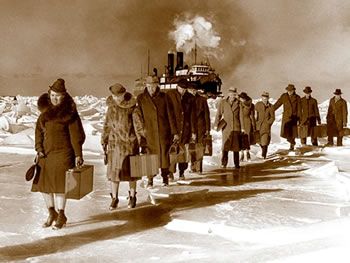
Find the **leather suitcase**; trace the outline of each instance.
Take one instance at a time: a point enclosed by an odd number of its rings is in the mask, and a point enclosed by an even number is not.
[[[307,138],[308,136],[308,126],[306,125],[298,125],[297,130],[298,134],[298,138]]]
[[[65,186],[65,190],[66,198],[69,199],[75,199],[79,200],[80,199],[89,193],[92,192],[93,188],[93,178],[94,166],[92,165],[84,165],[81,167],[76,167],[67,171],[66,174]]]
[[[156,154],[145,154],[141,155],[129,156],[130,168],[130,176],[133,177],[141,178],[143,176],[150,176],[157,175],[159,171],[159,156]]]
[[[177,163],[181,163],[188,162],[188,155],[185,146],[175,143],[173,144],[172,144],[169,150],[169,160],[170,162],[169,171],[173,173],[176,172],[176,165]]]
[[[340,132],[340,136],[349,136],[350,134],[350,128],[343,128]]]
[[[320,124],[322,125],[318,125],[314,127],[314,133],[316,137],[321,138],[327,137],[327,125],[325,124]]]
[[[192,162],[194,162],[199,160],[203,158],[204,154],[204,148],[202,143],[188,143],[190,144],[186,144],[186,148],[188,155],[188,160]]]

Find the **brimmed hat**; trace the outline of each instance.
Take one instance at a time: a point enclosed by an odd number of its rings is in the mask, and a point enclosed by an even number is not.
[[[188,86],[187,84],[188,88],[189,89],[193,89],[198,90],[198,85],[196,83],[192,82],[188,82]]]
[[[239,97],[245,100],[249,100],[250,98],[247,94],[246,92],[241,92],[239,95]]]
[[[52,86],[49,86],[50,90],[51,90],[58,93],[62,93],[66,92],[65,83],[64,79],[60,78],[58,79],[54,82]]]
[[[181,79],[178,83],[177,85],[181,87],[182,88],[187,89],[188,85],[188,81],[185,79]]]
[[[334,95],[341,95],[342,94],[341,89],[336,89],[334,93]]]
[[[109,89],[113,95],[119,96],[120,95],[125,93],[126,91],[125,87],[121,84],[119,83],[117,83],[109,87]]]
[[[228,91],[230,92],[234,92],[237,93],[237,88],[231,87],[230,87]]]
[[[307,86],[306,86],[303,91],[304,93],[308,94],[312,93],[312,91],[311,87]]]
[[[159,84],[159,80],[158,77],[154,76],[147,76],[145,82],[147,84]]]
[[[286,88],[287,91],[295,91],[296,89],[294,85],[292,84],[288,84],[288,86]]]
[[[261,96],[266,97],[270,98],[269,97],[269,92],[264,91],[261,95]]]

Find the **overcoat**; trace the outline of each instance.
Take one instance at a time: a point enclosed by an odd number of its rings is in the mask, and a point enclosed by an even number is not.
[[[274,110],[276,110],[281,106],[283,105],[283,110],[280,136],[284,138],[288,138],[289,136],[293,137],[297,137],[297,123],[300,119],[301,113],[301,100],[299,95],[298,95],[294,93],[290,97],[288,93],[283,93],[281,96],[274,105]],[[286,130],[288,129],[292,128],[291,129],[293,130]]]
[[[235,99],[231,104],[228,97],[225,97],[218,102],[217,108],[217,112],[214,123],[214,127],[217,127],[222,118],[227,124],[222,131],[222,151],[240,151],[241,146],[240,137],[241,130],[240,117],[240,103],[238,99]]]
[[[248,137],[248,144],[254,144],[255,142],[254,136],[254,132],[256,128],[255,115],[254,117],[255,112],[255,108],[253,103],[251,99],[249,97],[249,100],[240,103],[240,117],[241,129],[243,129],[245,133]]]
[[[169,168],[169,157],[168,152],[170,147],[172,143],[172,137],[170,123],[171,115],[170,117],[168,102],[168,98],[165,93],[160,91],[159,86],[152,98],[146,88],[137,98],[137,102],[142,116],[144,127],[145,136],[147,139],[147,146],[150,153],[154,154],[158,154],[160,159],[160,168]]]
[[[108,145],[108,153],[107,176],[108,180],[117,182],[120,181],[130,181],[135,180],[135,177],[131,177],[130,172],[129,155],[138,155],[140,146],[147,146],[144,134],[142,117],[140,111],[136,105],[136,99],[129,93],[125,93],[124,98],[119,104],[110,95],[106,101],[108,107],[101,136],[101,143],[106,145]]]
[[[268,140],[266,141],[260,141],[261,146],[262,145],[268,145],[270,141],[271,135],[271,127],[275,119],[275,114],[274,109],[271,103],[269,102],[265,105],[262,101],[258,101],[255,106],[256,114],[256,128],[259,132],[261,138],[260,139],[264,137]],[[263,135],[268,135],[266,136]]]
[[[191,139],[191,134],[196,132],[195,121],[195,112],[193,109],[194,102],[193,104],[194,96],[186,91],[183,96],[175,89],[167,92],[166,95],[168,96],[169,108],[171,119],[170,123],[171,127],[172,135],[176,134],[180,136],[180,143],[185,144],[189,143]]]
[[[205,135],[210,133],[210,114],[208,105],[207,100],[206,98],[196,93],[194,102],[195,104],[194,108],[195,110],[195,118],[194,125],[196,129],[196,134],[197,142],[202,143],[205,138]]]
[[[348,114],[347,103],[343,98],[341,98],[337,101],[336,102],[335,97],[334,97],[330,99],[327,115],[326,120],[327,118],[327,130],[328,136],[339,136],[339,132],[341,131],[343,127],[347,125]]]
[[[306,97],[302,97],[301,100],[301,113],[300,124],[303,125],[307,125],[310,127],[315,127],[317,124],[318,119],[320,122],[320,116],[319,112],[318,103],[316,99],[311,97],[308,100]]]
[[[38,102],[38,108],[41,113],[36,123],[35,134],[35,151],[42,152],[45,156],[40,163],[42,165],[38,183],[32,185],[32,191],[37,191],[47,193],[65,193],[65,175],[67,170],[75,167],[75,157],[79,156],[83,158],[82,150],[82,146],[85,140],[85,135],[81,120],[78,114],[75,103],[71,96],[67,93],[60,104],[55,107],[51,102],[47,92],[39,97]]]

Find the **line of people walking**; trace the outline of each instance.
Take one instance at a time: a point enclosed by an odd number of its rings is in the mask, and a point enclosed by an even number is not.
[[[167,186],[176,171],[176,164],[170,162],[169,153],[170,148],[175,145],[184,150],[188,144],[202,145],[210,136],[211,126],[207,95],[192,83],[182,79],[175,89],[165,92],[161,90],[157,76],[148,76],[145,81],[145,90],[135,98],[122,84],[117,83],[109,87],[110,95],[107,99],[107,108],[101,139],[101,147],[107,151],[107,178],[110,183],[111,202],[109,206],[110,211],[116,209],[119,202],[118,195],[120,182],[125,181],[129,183],[129,208],[135,208],[137,200],[137,180],[142,179],[131,175],[129,156],[141,154],[154,154],[158,156],[163,186]],[[219,101],[213,127],[222,132],[222,150],[221,167],[227,168],[229,152],[233,151],[234,168],[240,168],[240,162],[250,159],[250,146],[259,142],[262,154],[262,158],[266,159],[271,138],[271,127],[275,120],[275,111],[283,106],[281,137],[286,138],[290,145],[290,150],[294,150],[296,137],[301,126],[307,127],[301,138],[301,143],[306,145],[306,138],[310,136],[313,145],[318,146],[316,129],[321,123],[317,100],[312,97],[312,89],[306,86],[303,91],[305,95],[302,99],[296,92],[295,85],[289,84],[285,91],[273,106],[269,100],[269,93],[265,91],[261,94],[261,100],[254,105],[252,100],[246,92],[238,93],[236,88],[229,88],[227,95]],[[33,192],[42,192],[49,214],[43,226],[48,227],[54,223],[56,230],[61,228],[68,222],[64,212],[66,204],[65,191],[65,174],[67,170],[84,163],[82,148],[85,138],[84,130],[74,101],[66,90],[64,79],[59,79],[38,99],[38,107],[41,112],[36,124],[35,135],[35,149],[40,157],[45,158],[45,164],[41,172],[39,182],[32,187]],[[347,126],[347,104],[340,89],[336,89],[330,101],[327,116],[328,147],[334,144],[333,137],[337,137],[337,145],[342,146],[343,128]],[[203,154],[193,160],[184,159],[178,162],[178,178],[184,181],[189,162],[191,171],[201,173],[203,169]],[[148,175],[147,187],[152,188],[155,175]]]

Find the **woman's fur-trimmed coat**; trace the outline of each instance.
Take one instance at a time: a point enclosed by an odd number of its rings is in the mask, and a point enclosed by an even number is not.
[[[143,122],[140,111],[136,105],[136,101],[130,93],[126,93],[122,102],[118,104],[111,95],[108,97],[106,102],[108,106],[101,139],[101,143],[108,146],[108,153],[107,176],[108,180],[117,182],[120,181],[131,181],[136,179],[130,176],[129,155],[138,155],[140,146],[147,146],[144,134],[143,126]]]
[[[85,140],[85,135],[81,120],[77,111],[75,102],[71,96],[67,93],[60,104],[55,106],[51,103],[48,92],[39,97],[38,102],[38,108],[41,113],[37,120],[35,132],[35,151],[42,152],[45,156],[41,161],[42,166],[39,181],[37,185],[33,185],[32,191],[36,191],[48,193],[65,193],[65,172],[75,166],[75,157],[79,156],[82,157],[82,146]]]

